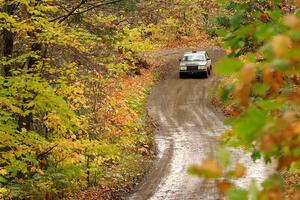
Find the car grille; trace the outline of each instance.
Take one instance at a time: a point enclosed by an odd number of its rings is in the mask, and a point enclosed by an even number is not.
[[[193,71],[198,70],[198,66],[187,66],[187,70],[189,71]]]

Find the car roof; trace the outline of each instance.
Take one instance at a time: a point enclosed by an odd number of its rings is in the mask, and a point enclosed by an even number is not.
[[[189,52],[185,52],[184,55],[197,54],[204,54],[207,52],[205,51],[191,51]]]

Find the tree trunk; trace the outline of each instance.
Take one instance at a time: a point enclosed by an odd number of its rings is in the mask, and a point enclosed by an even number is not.
[[[3,30],[3,56],[7,59],[8,59],[12,58],[13,50],[14,37],[14,33],[9,30],[5,28]],[[8,15],[12,15],[17,6],[14,4],[9,4],[9,2],[10,1],[6,0],[4,5],[3,7],[3,11],[7,13]],[[11,72],[10,72],[12,68],[11,64],[4,64],[2,70],[4,77],[11,76]]]
[[[87,173],[86,182],[87,180],[87,186],[90,187],[91,186],[91,182],[90,179],[91,181],[90,172],[90,155],[87,155],[86,165]]]
[[[27,114],[29,115],[23,116],[19,116],[19,129],[24,128],[27,130],[33,130],[33,114],[31,113]],[[28,32],[26,33],[34,39],[32,40],[36,40],[37,42],[33,43],[31,46],[31,50],[32,52],[36,52],[39,54],[41,54],[43,48],[43,44],[39,42],[37,40],[36,34],[33,32]],[[32,73],[32,68],[34,68],[34,64],[35,66],[38,60],[37,59],[37,58],[30,56],[28,59],[27,67],[29,70],[28,74],[29,73]],[[23,99],[24,104],[25,103],[32,100],[31,98],[27,98]],[[41,1],[42,0],[37,0],[34,4],[34,6],[38,5]],[[26,109],[28,110],[32,110],[33,108],[31,107],[29,108]]]

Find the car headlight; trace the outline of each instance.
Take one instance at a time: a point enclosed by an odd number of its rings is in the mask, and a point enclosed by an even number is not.
[[[207,67],[204,65],[202,66],[198,66],[198,69],[205,69]]]
[[[180,66],[180,70],[187,70],[187,67],[185,66]]]

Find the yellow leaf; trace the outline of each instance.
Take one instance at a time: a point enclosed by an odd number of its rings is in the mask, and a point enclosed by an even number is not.
[[[8,174],[7,170],[3,169],[0,169],[0,175],[7,175]]]
[[[235,175],[237,178],[241,178],[245,175],[246,171],[246,169],[243,165],[238,163],[238,165],[237,163],[234,170],[235,174]]]

